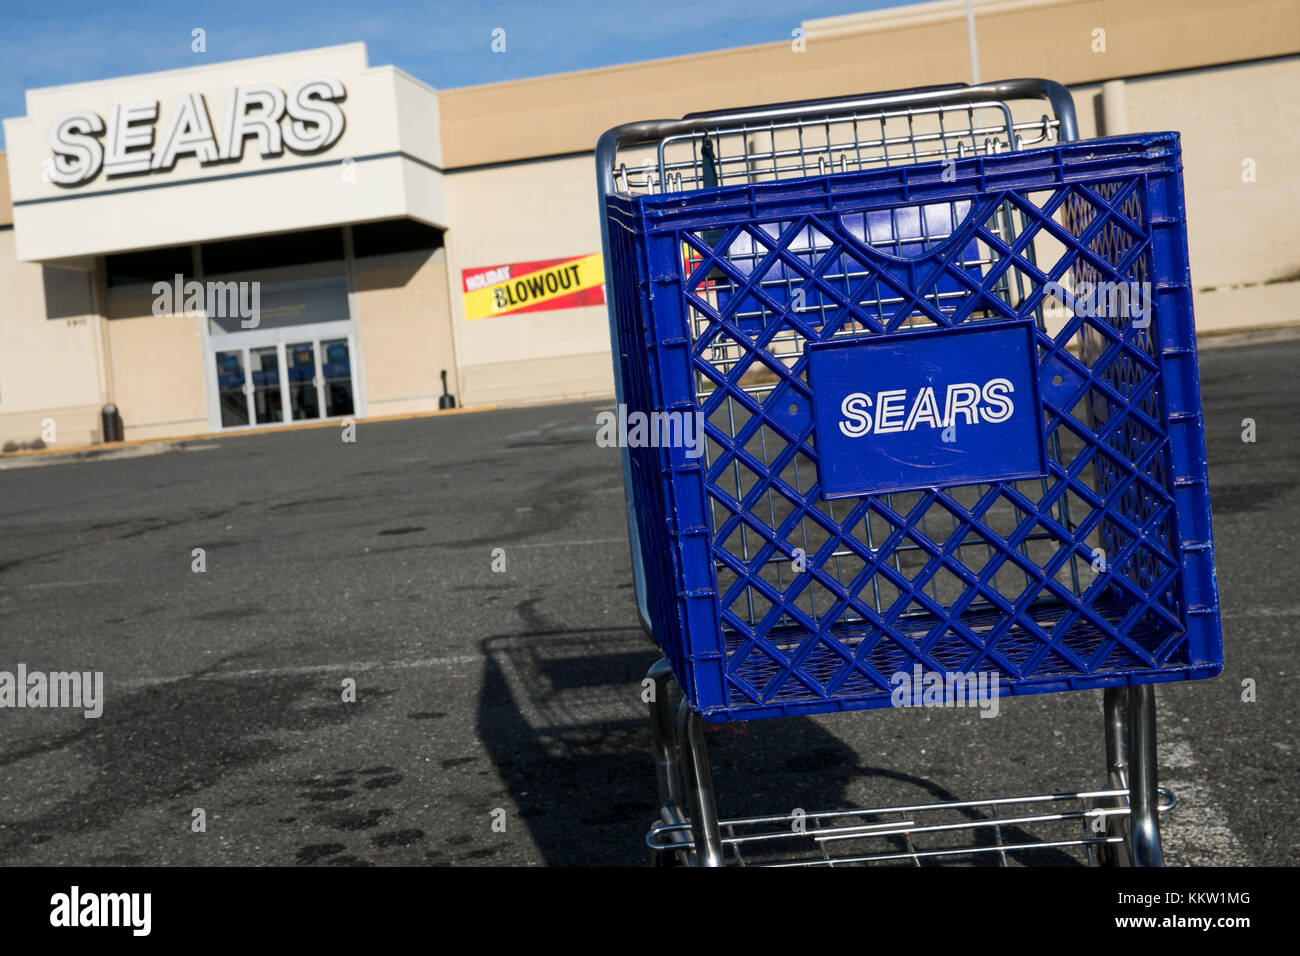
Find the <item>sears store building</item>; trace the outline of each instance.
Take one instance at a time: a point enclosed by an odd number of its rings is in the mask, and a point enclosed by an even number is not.
[[[215,64],[196,54],[191,68],[26,91],[26,115],[4,120],[6,152],[0,154],[0,451],[101,441],[100,409],[116,404],[128,441],[436,411],[445,386],[461,406],[501,405],[610,395],[612,388],[592,150],[601,131],[618,123],[718,108],[951,82],[968,76],[964,4],[946,1],[793,24],[790,41],[463,89],[437,91],[393,66],[371,66],[363,43]],[[982,0],[976,4],[984,77],[1048,76],[1071,86],[1084,136],[1158,128],[1182,131],[1198,324],[1205,330],[1275,325],[1299,319],[1293,219],[1300,202],[1294,159],[1300,152],[1300,26],[1296,4],[1254,0],[1100,5],[1079,0]],[[1095,51],[1098,26],[1106,29],[1107,53]]]

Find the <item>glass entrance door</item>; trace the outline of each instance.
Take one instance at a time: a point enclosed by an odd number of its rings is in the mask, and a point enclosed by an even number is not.
[[[220,427],[232,428],[346,417],[355,414],[355,384],[350,336],[305,339],[215,350],[217,403]]]
[[[321,418],[320,386],[321,378],[318,372],[316,357],[319,351],[316,342],[310,341],[286,345],[287,376],[292,420],[297,421]]]
[[[222,428],[250,425],[250,413],[246,372],[246,349],[237,349],[216,352],[218,402],[220,407],[220,418]]]
[[[284,421],[281,366],[277,346],[266,347],[221,350],[216,353],[217,383],[222,427],[235,427],[279,422]]]
[[[254,424],[266,424],[284,421],[284,405],[281,383],[283,379],[281,372],[281,360],[278,347],[273,345],[249,349],[252,384],[252,400],[254,411]]]
[[[354,411],[352,370],[348,338],[340,338],[322,341],[324,382],[327,414],[332,417],[352,415]]]

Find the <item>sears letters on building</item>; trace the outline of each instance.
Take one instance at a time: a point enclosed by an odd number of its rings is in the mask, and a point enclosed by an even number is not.
[[[160,136],[155,138],[155,125],[159,118],[159,101],[149,100],[115,104],[110,110],[107,125],[101,115],[86,109],[60,114],[49,130],[49,146],[53,154],[45,176],[60,186],[74,186],[92,181],[101,170],[110,177],[172,170],[179,156],[194,155],[202,166],[241,160],[246,138],[256,137],[262,158],[281,156],[285,147],[299,154],[318,153],[332,146],[344,132],[344,116],[338,104],[347,95],[340,79],[320,76],[303,79],[286,93],[275,85],[242,85],[227,91],[220,131],[214,131],[202,93],[179,95]]]

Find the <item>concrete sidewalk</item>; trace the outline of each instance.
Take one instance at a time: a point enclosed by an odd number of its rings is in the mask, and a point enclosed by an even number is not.
[[[462,407],[412,414],[290,423],[283,425],[198,434],[180,437],[156,438],[63,447],[57,445],[0,454],[0,470],[71,461],[106,460],[141,457],[174,451],[203,450],[216,445],[205,444],[215,440],[311,429],[340,428],[349,420],[358,426],[384,422],[399,421],[489,411],[497,407],[492,405]]]

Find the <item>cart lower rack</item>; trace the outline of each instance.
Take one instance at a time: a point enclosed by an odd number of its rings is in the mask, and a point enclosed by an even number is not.
[[[957,859],[1008,866],[1012,859],[1042,857],[1050,850],[1082,849],[1087,863],[1093,866],[1124,845],[1124,837],[1108,834],[1109,818],[1129,816],[1129,807],[1108,805],[1127,798],[1127,790],[1108,790],[816,812],[720,820],[718,826],[723,854],[737,865],[782,867],[851,865],[876,863],[920,866]],[[662,823],[651,826],[646,842],[653,854],[689,854],[697,850],[689,823]],[[1172,791],[1160,787],[1159,813],[1177,806]],[[1049,825],[1061,832],[1046,840],[1030,835],[1027,831]]]

